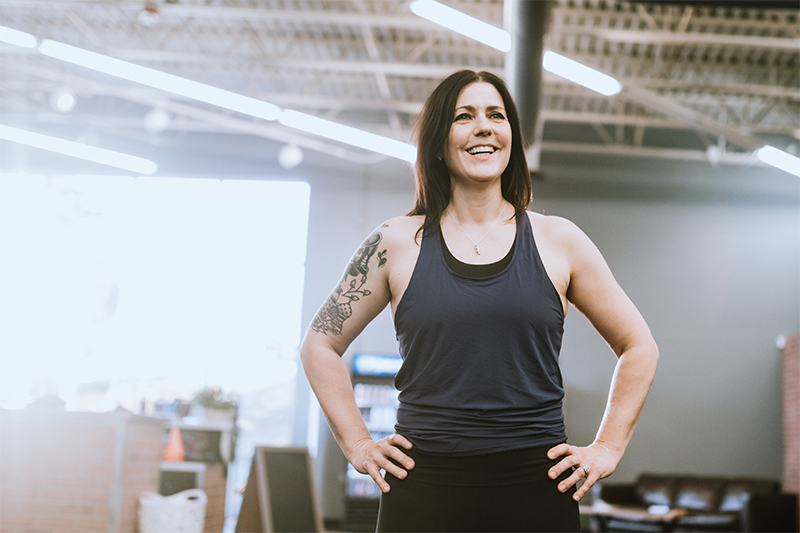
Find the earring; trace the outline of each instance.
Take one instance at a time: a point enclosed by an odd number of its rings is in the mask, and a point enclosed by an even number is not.
[[[438,158],[437,159],[438,161],[442,161],[442,159],[443,159],[441,155],[436,157]]]

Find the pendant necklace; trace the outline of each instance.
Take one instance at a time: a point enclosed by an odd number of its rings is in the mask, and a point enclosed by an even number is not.
[[[482,238],[475,242],[460,225],[457,220],[453,216],[451,211],[448,211],[448,214],[455,224],[456,224],[472,243],[474,247],[474,250],[477,255],[481,255],[479,244],[481,242],[486,238],[497,225],[499,223],[505,208],[504,203],[497,219],[493,225],[489,230]]]

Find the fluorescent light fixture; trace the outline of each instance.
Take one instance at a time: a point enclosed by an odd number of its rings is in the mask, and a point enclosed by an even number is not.
[[[284,125],[317,135],[386,155],[408,161],[414,161],[416,157],[416,149],[409,144],[292,110],[283,110],[274,104],[211,86],[174,75],[55,41],[45,40],[39,45],[39,51],[47,56],[144,85],[265,120],[278,120]]]
[[[620,83],[614,78],[582,64],[556,53],[551,51],[545,51],[543,58],[543,68],[548,71],[595,91],[607,96],[615,95],[620,92],[622,87]]]
[[[410,4],[411,11],[415,14],[442,26],[492,47],[503,52],[509,52],[511,48],[511,38],[508,32],[433,0],[416,0]]]
[[[416,159],[416,148],[409,144],[393,139],[362,130],[340,124],[324,119],[296,111],[287,109],[282,112],[278,120],[281,124],[310,133],[396,158],[407,161],[412,162]]]
[[[39,51],[45,55],[94,70],[192,99],[266,120],[276,120],[280,114],[280,108],[274,104],[225,90],[181,77],[58,42],[45,39],[39,46]]]
[[[157,170],[157,164],[150,160],[114,151],[91,146],[59,138],[33,132],[4,125],[0,125],[0,139],[18,143],[33,147],[119,168],[141,174],[154,174]]]
[[[756,151],[758,159],[765,163],[800,177],[800,158],[797,157],[770,145],[766,145]]]
[[[30,48],[35,48],[37,44],[36,38],[32,35],[21,31],[6,27],[0,25],[0,42],[4,42],[10,44],[21,47]]]

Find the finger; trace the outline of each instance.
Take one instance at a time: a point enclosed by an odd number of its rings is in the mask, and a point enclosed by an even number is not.
[[[396,434],[389,437],[387,437],[378,442],[378,451],[384,456],[389,457],[401,465],[409,469],[414,467],[414,463],[412,459],[402,452],[402,450],[397,446],[401,446],[407,449],[412,449],[411,443],[403,436]]]
[[[574,501],[580,501],[581,498],[589,492],[597,480],[598,478],[592,476],[586,478],[580,488],[576,492],[573,496]]]
[[[412,449],[413,447],[412,443],[407,439],[403,436],[398,434],[394,434],[391,438],[392,444],[401,446],[406,449]]]
[[[570,468],[577,466],[580,462],[578,458],[571,455],[566,457],[550,468],[548,473],[551,479],[555,479]]]
[[[558,490],[563,493],[576,484],[582,477],[578,470],[577,470],[570,475],[570,476],[558,483]]]
[[[380,473],[380,470],[374,462],[369,461],[365,460],[364,464],[365,468],[370,476],[379,487],[383,493],[387,493],[390,491],[390,487],[388,483],[384,480]]]
[[[556,459],[556,458],[565,454],[570,450],[570,446],[566,443],[562,443],[552,448],[548,451],[548,458],[552,459]]]
[[[401,465],[411,470],[414,466],[414,461],[409,456],[405,454],[396,446],[392,446],[388,451],[389,457],[396,462]]]
[[[390,459],[392,453],[396,453],[403,455],[399,450],[399,449],[393,446],[390,446],[386,449],[377,448],[374,452],[371,461],[379,467],[395,477],[399,479],[404,479],[407,475],[407,471],[402,468]]]

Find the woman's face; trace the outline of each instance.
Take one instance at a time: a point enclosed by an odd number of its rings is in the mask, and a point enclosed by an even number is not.
[[[512,135],[502,97],[492,84],[484,82],[474,82],[462,89],[458,97],[449,134],[443,149],[443,156],[453,180],[476,180],[485,181],[499,178],[507,167],[510,157]]]

